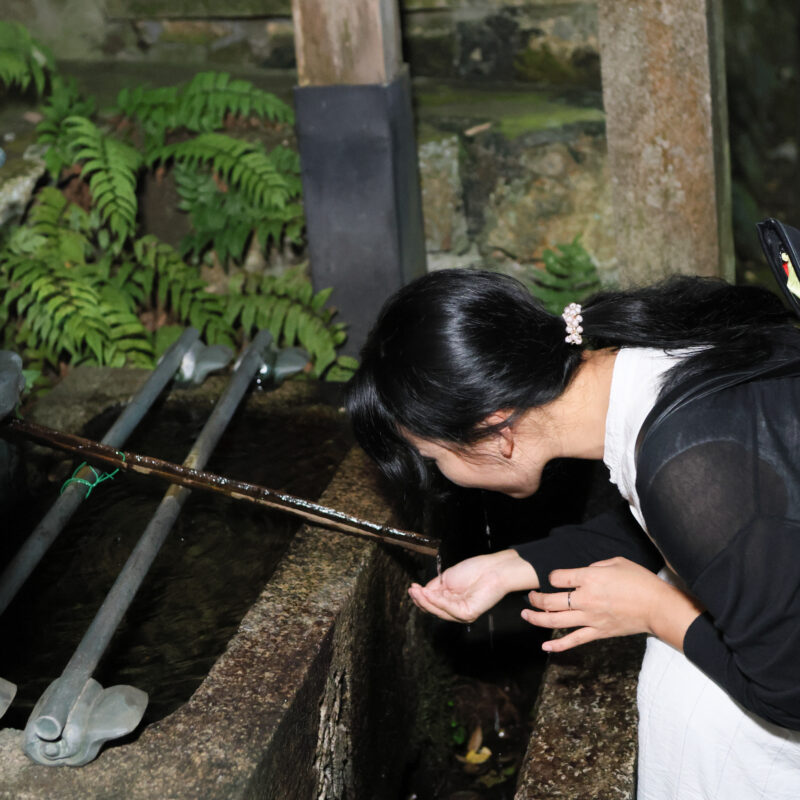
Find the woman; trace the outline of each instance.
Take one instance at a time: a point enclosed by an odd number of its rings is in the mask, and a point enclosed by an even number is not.
[[[583,525],[558,528],[546,539],[458,563],[424,586],[412,584],[409,594],[419,607],[446,620],[470,622],[511,591],[528,590],[532,608],[521,613],[532,625],[573,630],[542,646],[555,653],[603,637],[648,633],[648,647],[639,682],[639,798],[800,798],[800,449],[800,339],[779,301],[768,292],[704,279],[678,278],[660,286],[628,292],[604,292],[557,317],[548,313],[516,280],[489,272],[453,270],[429,274],[401,290],[385,306],[362,352],[362,364],[348,388],[347,404],[359,442],[391,479],[424,486],[434,468],[455,484],[525,497],[537,490],[543,466],[556,457],[603,459],[636,521],[611,513]],[[723,376],[729,386],[689,402],[652,426],[637,453],[638,432],[659,399],[700,376]],[[772,364],[783,365],[778,378],[748,379]],[[654,563],[648,537],[663,558]]]

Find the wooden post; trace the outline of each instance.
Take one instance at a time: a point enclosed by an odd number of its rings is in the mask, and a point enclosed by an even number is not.
[[[398,0],[292,0],[299,84],[294,92],[312,278],[316,289],[335,287],[330,299],[348,326],[347,353],[357,354],[383,302],[397,289],[425,270],[424,238],[409,76],[401,57]]]
[[[387,84],[397,77],[402,63],[399,18],[397,0],[292,0],[299,86],[349,84]]]
[[[604,103],[607,116],[608,157],[611,174],[620,280],[621,284],[645,284],[675,273],[721,276],[733,281],[734,272],[721,0],[599,0],[599,32]]]

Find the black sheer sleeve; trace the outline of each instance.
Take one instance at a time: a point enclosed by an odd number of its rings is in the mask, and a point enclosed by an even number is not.
[[[738,434],[739,441],[708,441],[690,446],[665,462],[648,482],[649,470],[640,462],[638,491],[648,529],[668,561],[707,610],[691,624],[684,639],[684,654],[747,709],[781,726],[800,731],[800,521],[790,515],[788,476],[774,450],[760,447],[764,442],[764,424],[755,414]],[[687,440],[687,420],[670,424],[672,441]]]
[[[553,529],[546,538],[513,547],[523,559],[532,564],[539,578],[542,592],[560,591],[549,584],[549,573],[556,569],[583,567],[597,561],[618,556],[627,558],[655,572],[664,565],[663,559],[632,516],[626,503],[621,502],[618,508],[581,524],[561,526]]]

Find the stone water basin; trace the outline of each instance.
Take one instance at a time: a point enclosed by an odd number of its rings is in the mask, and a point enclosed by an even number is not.
[[[39,766],[22,753],[20,728],[0,729],[0,798],[81,798],[204,798],[385,797],[403,767],[402,742],[414,711],[407,699],[404,674],[413,679],[413,665],[406,670],[404,648],[409,609],[404,593],[413,559],[370,542],[303,525],[280,545],[281,558],[208,671],[186,701],[172,711],[153,694],[157,719],[114,746],[108,745],[94,762],[80,768]],[[146,376],[145,372],[78,368],[37,406],[32,416],[41,423],[77,432],[104,410],[132,395]],[[321,502],[373,520],[386,520],[388,508],[366,458],[343,438],[342,460],[321,497]],[[276,417],[287,421],[306,415],[331,421],[330,431],[347,430],[338,408],[323,401],[324,387],[298,381],[269,393],[252,393],[246,401],[245,413],[255,418]],[[225,381],[213,378],[199,390],[172,390],[163,408],[191,400],[191,407],[210,410]],[[59,459],[37,448],[29,456],[28,463]],[[255,426],[252,436],[267,458],[269,443],[260,441]],[[61,481],[64,472],[51,463],[47,469]],[[3,677],[15,677],[3,666]]]
[[[239,620],[232,623],[230,637],[179,703],[162,701],[158,680],[151,701],[150,720],[129,737],[103,749],[95,761],[81,768],[39,766],[28,760],[21,749],[22,722],[0,729],[0,797],[4,800],[73,800],[77,798],[227,798],[397,800],[405,768],[413,757],[421,689],[429,685],[430,642],[406,598],[407,583],[420,575],[420,558],[389,547],[304,525],[277,543],[280,559]],[[515,799],[633,796],[635,751],[635,677],[641,655],[640,640],[601,642],[549,659],[536,706],[536,721],[514,795]],[[32,416],[43,424],[75,432],[131,395],[146,377],[142,371],[78,368],[37,406]],[[323,503],[375,521],[388,520],[390,508],[372,467],[359,449],[347,449],[320,499]],[[250,394],[244,412],[256,419],[309,415],[344,423],[335,404],[326,401],[324,388],[312,383],[288,383],[275,392]],[[179,406],[190,397],[201,423],[225,384],[213,378],[200,390],[172,390],[162,407]],[[45,471],[57,487],[70,471],[64,456],[33,447],[27,462]],[[8,643],[3,642],[0,675],[12,679]],[[197,494],[202,514],[210,515],[214,505],[227,501]],[[103,684],[138,681],[140,677],[100,678]],[[165,664],[160,682],[180,658],[175,656]],[[175,529],[173,546],[192,531]],[[254,428],[255,444],[267,453]],[[181,459],[177,453],[151,453]],[[247,505],[248,513],[263,513]]]

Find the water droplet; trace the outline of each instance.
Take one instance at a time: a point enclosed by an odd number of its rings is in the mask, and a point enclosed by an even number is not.
[[[492,544],[491,529],[486,504],[486,493],[482,492],[481,496],[485,527],[485,531],[487,539],[487,548],[490,553],[492,550]]]

